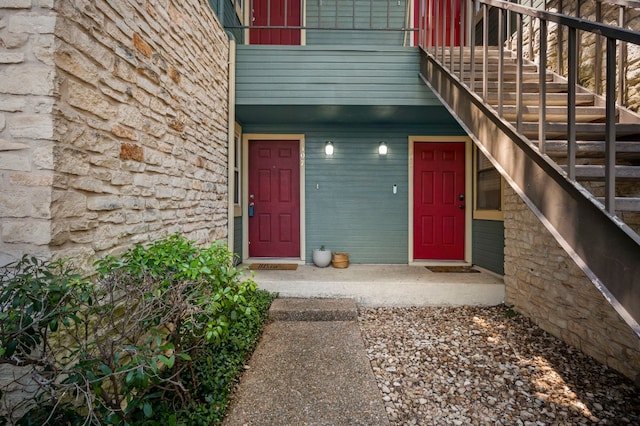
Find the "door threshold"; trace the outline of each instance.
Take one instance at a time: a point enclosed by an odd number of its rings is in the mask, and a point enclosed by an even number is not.
[[[275,258],[271,257],[267,258],[254,257],[252,258],[248,258],[243,261],[244,264],[259,263],[269,264],[288,263],[294,263],[300,265],[304,265],[305,261],[298,258]]]

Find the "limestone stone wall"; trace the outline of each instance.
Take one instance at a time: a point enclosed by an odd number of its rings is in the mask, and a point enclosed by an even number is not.
[[[54,30],[56,19],[52,0],[0,0],[0,264],[4,264],[25,252],[47,257],[50,252],[49,245],[50,241],[52,188],[54,177],[51,149],[54,144],[54,132],[53,111],[55,100]]]
[[[513,190],[506,185],[504,218],[505,232],[505,303],[514,305],[517,311],[530,318],[543,329],[634,380],[640,373],[640,340],[556,241]]]
[[[63,0],[0,0],[0,194],[1,261],[27,253],[51,254],[55,257],[72,257],[82,265],[103,254],[121,251],[135,242],[146,242],[176,231],[203,243],[227,237],[227,216],[228,39],[205,0]]]

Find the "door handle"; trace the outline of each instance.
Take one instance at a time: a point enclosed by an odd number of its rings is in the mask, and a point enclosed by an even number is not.
[[[465,205],[464,204],[460,204],[462,205],[459,205],[459,209],[464,210],[465,209]]]

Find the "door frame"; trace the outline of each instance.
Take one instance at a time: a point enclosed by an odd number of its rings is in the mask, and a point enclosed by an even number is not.
[[[408,141],[409,146],[408,167],[408,261],[409,265],[445,265],[456,263],[471,264],[472,256],[472,235],[471,231],[472,227],[473,208],[472,191],[473,187],[472,183],[473,145],[471,138],[467,136],[409,136]],[[414,167],[414,144],[423,143],[465,143],[465,220],[464,261],[423,260],[414,258],[413,245],[413,207],[414,199],[413,195],[414,185],[413,177]]]
[[[269,134],[245,133],[242,138],[242,231],[242,263],[250,263],[252,259],[249,256],[249,221],[247,209],[249,202],[249,142],[252,140],[297,140],[299,145],[300,189],[300,221],[299,225],[300,233],[300,253],[298,258],[287,258],[288,261],[292,261],[302,265],[305,264],[306,242],[305,217],[305,134]],[[282,259],[275,258],[269,259],[259,258],[260,263],[277,262]]]

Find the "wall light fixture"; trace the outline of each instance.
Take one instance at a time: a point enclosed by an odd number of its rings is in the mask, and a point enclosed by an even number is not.
[[[332,141],[327,141],[325,144],[325,154],[328,156],[332,156],[334,152],[334,148],[333,143]]]
[[[379,155],[387,155],[388,149],[386,144],[383,140],[379,145],[378,150]]]

